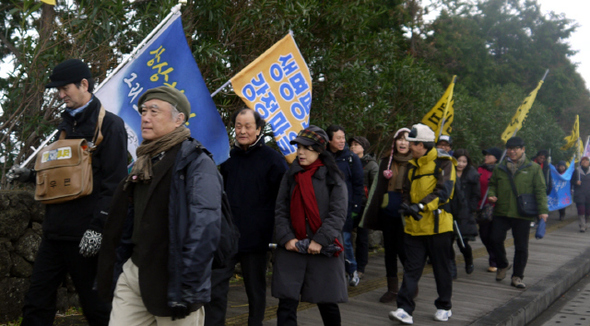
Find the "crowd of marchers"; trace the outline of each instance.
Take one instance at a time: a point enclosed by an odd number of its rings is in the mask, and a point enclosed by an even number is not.
[[[93,191],[90,195],[57,204],[47,204],[42,239],[23,310],[22,325],[52,325],[56,312],[56,293],[67,272],[71,276],[89,325],[225,325],[229,285],[239,262],[248,300],[248,325],[261,325],[265,318],[269,244],[276,244],[272,261],[271,295],[279,300],[276,325],[297,325],[297,309],[300,302],[316,303],[324,325],[342,325],[338,303],[348,302],[348,287],[360,284],[369,260],[369,230],[382,230],[387,288],[378,301],[398,305],[389,314],[389,319],[412,325],[419,282],[426,264],[432,264],[438,297],[434,299],[433,319],[444,322],[451,318],[453,281],[457,276],[454,245],[463,255],[467,275],[475,269],[471,243],[479,235],[489,255],[487,270],[501,283],[510,272],[509,285],[526,290],[524,283],[531,223],[548,219],[547,194],[551,191],[546,151],[541,151],[533,158],[527,157],[525,141],[518,137],[509,138],[504,149],[494,147],[483,149],[484,163],[475,167],[467,150],[453,149],[450,135],[437,135],[424,123],[391,132],[391,148],[378,160],[369,154],[370,142],[361,135],[347,135],[343,127],[334,124],[324,129],[310,124],[290,142],[297,147],[297,157],[289,166],[282,155],[265,144],[264,121],[256,111],[244,107],[231,116],[236,138],[228,160],[217,167],[204,147],[184,127],[192,107],[183,92],[164,86],[146,90],[139,99],[142,140],[133,166],[127,167],[127,137],[123,120],[108,111],[101,121],[104,139],[92,154]],[[55,88],[66,106],[59,128],[67,139],[94,139],[102,104],[93,94],[94,82],[86,63],[72,58],[55,67],[46,88]],[[590,214],[590,159],[584,156],[572,179],[581,233],[586,231]],[[236,250],[218,266],[213,263],[222,236],[223,200],[228,199],[233,221],[240,234]],[[12,181],[35,181],[35,170],[15,167],[6,176]],[[504,242],[510,229],[514,240],[514,261],[508,261]],[[564,161],[556,165],[561,174],[567,169]]]

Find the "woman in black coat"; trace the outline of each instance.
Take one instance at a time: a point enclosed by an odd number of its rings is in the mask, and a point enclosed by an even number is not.
[[[455,190],[451,203],[451,210],[454,219],[457,223],[463,242],[463,244],[457,235],[457,244],[464,257],[466,274],[471,274],[474,270],[472,249],[468,242],[474,240],[478,233],[477,223],[474,215],[478,208],[478,202],[481,195],[481,191],[479,181],[479,174],[475,167],[471,164],[471,159],[466,149],[459,149],[454,151],[453,155],[457,160],[457,174]],[[456,278],[456,266],[454,262],[454,250],[452,250],[452,266],[454,266],[454,278]]]
[[[284,177],[278,193],[275,214],[275,222],[276,238],[279,245],[277,249],[273,268],[272,285],[272,295],[279,299],[277,318],[277,325],[297,325],[297,307],[300,300],[317,304],[325,325],[340,325],[341,321],[338,303],[348,301],[347,284],[345,276],[342,231],[347,215],[348,201],[347,187],[332,155],[326,151],[327,135],[322,129],[315,126],[310,126],[300,132],[290,144],[298,144],[297,157]]]

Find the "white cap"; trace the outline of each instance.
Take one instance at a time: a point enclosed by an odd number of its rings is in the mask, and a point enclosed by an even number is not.
[[[406,139],[411,142],[434,142],[435,140],[435,135],[432,129],[426,125],[419,123],[421,124],[416,124],[412,126],[412,129]]]

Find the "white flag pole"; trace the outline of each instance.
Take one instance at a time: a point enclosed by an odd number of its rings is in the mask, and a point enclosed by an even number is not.
[[[129,56],[125,59],[110,73],[108,77],[99,84],[93,92],[96,92],[105,84],[120,70],[128,63],[130,62],[141,48],[150,41],[150,40],[171,18],[180,11],[182,5],[186,4],[186,0],[179,0],[179,3],[172,8],[170,13],[153,29],[151,33],[147,35],[141,43],[131,52]],[[26,166],[51,139],[56,135],[59,130],[55,130],[52,134],[49,135],[19,167],[21,168]]]

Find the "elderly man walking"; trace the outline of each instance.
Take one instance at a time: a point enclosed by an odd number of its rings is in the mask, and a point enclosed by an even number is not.
[[[522,289],[527,288],[523,280],[528,257],[528,247],[530,228],[530,223],[534,221],[537,216],[546,221],[548,216],[548,211],[545,180],[541,167],[527,158],[525,152],[525,141],[519,137],[512,137],[506,143],[507,159],[495,167],[489,182],[488,201],[495,203],[494,212],[494,220],[491,233],[491,239],[497,262],[497,269],[496,280],[501,281],[505,278],[508,270],[512,267],[507,260],[504,243],[508,229],[512,229],[515,250],[514,259],[514,268],[511,280],[511,286]],[[520,196],[533,203],[532,208],[528,208],[517,198]]]
[[[184,124],[190,114],[190,103],[184,94],[174,88],[162,86],[147,91],[141,96],[138,103],[141,116],[141,126],[143,141],[137,150],[137,159],[128,177],[121,182],[114,196],[111,212],[105,228],[103,245],[99,260],[98,288],[103,298],[112,299],[111,325],[204,325],[204,304],[210,301],[211,271],[213,256],[220,238],[222,190],[222,178],[205,148],[197,141],[190,137],[190,132]]]

